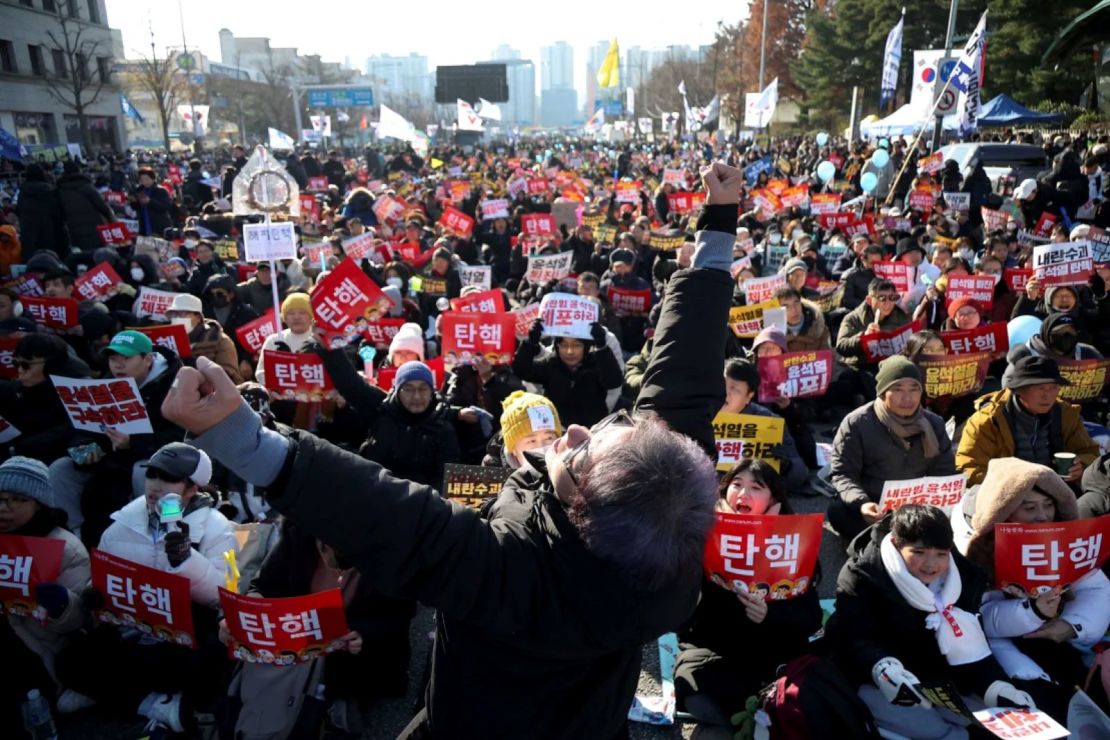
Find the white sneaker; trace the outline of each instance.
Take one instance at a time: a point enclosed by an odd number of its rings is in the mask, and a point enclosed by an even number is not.
[[[169,694],[152,693],[147,695],[140,704],[138,713],[153,721],[164,725],[176,733],[182,733],[184,729],[181,719],[181,693]]]
[[[66,689],[56,698],[55,707],[59,714],[70,714],[96,705],[96,700],[70,689]]]

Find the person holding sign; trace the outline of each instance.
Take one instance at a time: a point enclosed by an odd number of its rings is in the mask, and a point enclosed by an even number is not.
[[[307,293],[290,293],[282,302],[280,314],[285,327],[282,331],[268,335],[259,354],[259,359],[254,375],[257,382],[265,386],[264,353],[268,350],[276,350],[290,352],[299,352],[307,345],[316,341],[313,331],[314,321],[310,297]],[[273,398],[280,401],[280,395],[271,392]]]
[[[953,461],[954,450],[942,419],[922,406],[924,384],[920,369],[906,357],[897,355],[882,360],[877,377],[877,400],[860,407],[843,419],[834,439],[830,463],[830,480],[838,495],[828,509],[828,521],[847,543],[863,530],[880,519],[879,501],[885,481],[951,475],[955,472]]]
[[[692,613],[700,592],[702,559],[717,500],[712,415],[720,401],[731,282],[728,274],[743,176],[739,170],[717,163],[701,170],[709,195],[700,218],[693,266],[672,276],[655,335],[655,348],[633,416],[618,413],[589,428],[572,424],[542,455],[531,454],[532,471],[519,471],[508,480],[490,520],[442,499],[431,488],[396,479],[381,468],[300,431],[283,435],[263,428],[222,371],[203,358],[185,374],[164,411],[198,435],[194,442],[253,484],[266,487],[272,505],[351,560],[363,575],[386,594],[416,598],[438,609],[439,619],[427,703],[401,737],[452,738],[528,737],[540,727],[547,738],[624,738],[644,643],[680,626]],[[552,696],[576,696],[574,711]]]
[[[16,456],[0,464],[0,542],[6,536],[46,538],[64,543],[60,570],[54,581],[38,583],[30,596],[42,618],[10,614],[0,617],[7,625],[0,625],[0,650],[4,656],[3,678],[0,682],[0,722],[11,731],[22,725],[19,702],[32,689],[38,689],[43,695],[53,697],[57,691],[58,711],[73,711],[91,703],[88,699],[68,689],[58,692],[55,659],[76,632],[84,627],[89,612],[79,596],[90,584],[89,555],[79,539],[65,528],[66,512],[56,508],[46,466],[37,460]],[[0,555],[10,559],[0,548]]]
[[[675,667],[675,686],[679,708],[693,714],[700,722],[729,726],[731,717],[744,709],[746,700],[775,678],[779,666],[808,651],[809,637],[821,627],[822,613],[816,587],[819,577],[819,568],[807,588],[796,598],[768,600],[754,591],[741,589],[717,576],[703,582],[702,598],[689,623],[679,634],[680,648]],[[725,475],[720,484],[718,510],[726,513],[771,516],[792,514],[784,481],[772,467],[762,460],[743,460]]]
[[[1065,721],[1072,686],[1083,685],[1087,671],[1080,653],[1099,642],[1110,625],[1110,580],[1102,570],[1092,569],[1074,582],[1043,587],[1033,594],[1014,584],[985,594],[982,609],[984,630],[1002,667],[1035,697],[1039,706],[1060,721]],[[991,459],[983,484],[954,511],[952,518],[958,548],[975,564],[994,579],[997,551],[997,524],[1006,523],[1038,524],[1076,520],[1078,513],[1075,495],[1053,469],[1012,457]],[[1052,548],[1043,546],[1038,549],[1048,557],[1029,556],[1027,549],[1005,553],[1005,557],[1020,558],[1032,571],[1053,570],[1060,563]],[[1080,559],[1071,555],[1086,544],[1076,540],[1061,556],[1072,563]]]
[[[846,315],[840,325],[835,348],[847,364],[858,369],[873,369],[874,365],[868,362],[863,346],[862,339],[865,335],[872,335],[897,329],[910,323],[910,317],[898,304],[900,297],[893,283],[889,280],[876,278],[869,284],[867,298],[860,306]]]
[[[1026,356],[1010,366],[1003,378],[1003,390],[977,398],[975,413],[969,418],[961,436],[956,457],[956,467],[968,476],[969,485],[981,484],[986,474],[988,463],[994,458],[1013,457],[1046,466],[1053,466],[1058,455],[1070,455],[1067,466],[1058,471],[1065,481],[1077,485],[1085,468],[1098,457],[1099,448],[1086,431],[1078,407],[1058,398],[1060,387],[1070,384],[1060,373],[1057,363],[1049,357]]]
[[[1033,698],[1013,684],[993,656],[977,614],[987,583],[982,573],[953,547],[953,533],[946,515],[935,507],[909,504],[896,509],[851,542],[850,557],[838,576],[836,609],[825,628],[836,664],[860,687],[858,693],[871,710],[880,729],[908,737],[967,737],[954,727],[946,727],[952,714],[935,712],[922,690],[924,684],[950,681],[961,694],[980,696],[987,706],[1036,706]]]

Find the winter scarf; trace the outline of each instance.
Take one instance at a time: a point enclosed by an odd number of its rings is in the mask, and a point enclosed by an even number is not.
[[[881,542],[880,553],[883,566],[901,595],[911,607],[926,612],[926,627],[935,632],[939,650],[949,664],[955,666],[973,663],[990,656],[991,651],[976,615],[954,606],[962,592],[962,581],[953,557],[949,553],[948,568],[939,594],[935,594],[923,583],[911,574],[893,542],[892,535],[888,533]]]
[[[910,438],[921,433],[925,459],[935,458],[939,453],[939,444],[935,431],[924,412],[923,407],[919,405],[915,413],[909,417],[902,417],[893,413],[880,399],[873,403],[873,407],[880,422],[896,436],[908,451],[910,444]]]

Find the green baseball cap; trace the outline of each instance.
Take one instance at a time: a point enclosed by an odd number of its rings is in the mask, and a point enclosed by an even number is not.
[[[108,346],[102,351],[106,354],[115,353],[127,357],[143,354],[150,354],[153,350],[152,340],[142,332],[131,330],[127,330],[118,333],[112,338]]]

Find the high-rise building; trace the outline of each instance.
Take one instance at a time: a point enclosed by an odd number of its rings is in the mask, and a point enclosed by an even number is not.
[[[541,47],[541,92],[552,89],[574,88],[573,55],[573,48],[566,41],[560,41],[550,46]]]
[[[229,66],[253,71],[264,77],[277,75],[299,81],[312,82],[306,78],[305,64],[295,47],[272,47],[269,38],[261,37],[237,37],[228,29],[224,28],[219,31],[221,58],[222,64]]]
[[[496,48],[494,57],[488,63],[502,63],[506,65],[506,74],[508,86],[508,101],[499,105],[502,115],[501,126],[530,125],[536,123],[535,66],[531,60],[522,60],[520,52],[503,44]]]
[[[432,101],[434,85],[434,73],[429,72],[428,57],[411,52],[408,56],[397,56],[381,55],[368,58],[366,62],[366,74],[377,82],[376,90],[382,102],[388,103],[392,100],[402,99],[414,102],[419,101]]]
[[[520,51],[513,48],[506,44],[501,44],[493,51],[492,59],[497,61],[520,60],[522,56]]]

